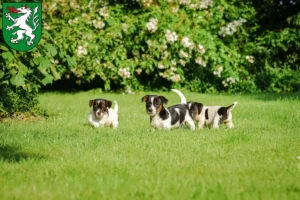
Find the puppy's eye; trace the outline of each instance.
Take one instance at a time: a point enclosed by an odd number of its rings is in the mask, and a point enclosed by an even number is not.
[[[154,105],[158,105],[160,103],[156,100],[152,103],[154,103]]]

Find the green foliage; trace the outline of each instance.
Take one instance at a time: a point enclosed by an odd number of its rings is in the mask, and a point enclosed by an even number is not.
[[[264,71],[258,74],[256,78],[257,86],[258,84],[260,88],[265,91],[272,92],[288,92],[299,91],[300,89],[300,71],[294,72],[292,69],[288,68],[282,68],[284,69],[278,68],[273,68],[269,67]]]
[[[37,92],[33,91],[29,92],[20,87],[9,87],[6,85],[0,85],[0,119],[6,117],[10,117],[14,114],[17,115],[21,113],[29,112],[31,114],[35,115],[39,115],[43,114],[43,111],[39,108],[38,103],[38,97]]]
[[[237,91],[237,85],[244,82],[246,77],[241,69],[245,59],[243,47],[238,45],[246,42],[247,30],[241,26],[255,14],[254,10],[241,4],[239,8],[224,2],[218,3],[211,1],[206,2],[176,3],[162,2],[157,4],[140,1],[135,6],[129,7],[127,3],[113,5],[108,3],[72,2],[71,6],[67,6],[68,1],[60,1],[59,5],[49,1],[44,3],[44,13],[47,20],[44,28],[49,32],[56,44],[76,60],[76,65],[66,67],[67,78],[73,77],[79,85],[90,81],[99,76],[104,82],[104,90],[110,90],[112,84],[117,85],[129,86],[135,89],[144,89],[163,88],[166,84],[170,87],[186,86],[191,89],[196,87],[189,87],[190,83],[194,82],[198,85],[199,76],[212,78],[206,79],[204,85],[210,85],[210,87],[201,89],[205,91]]]
[[[13,113],[28,112],[35,114],[42,113],[38,108],[38,91],[41,87],[53,82],[53,80],[58,80],[65,69],[56,63],[54,59],[58,54],[55,46],[48,43],[44,46],[45,40],[43,40],[39,46],[28,52],[17,52],[8,48],[3,43],[0,43],[0,53],[3,59],[0,60],[0,86],[1,94],[0,105],[1,117],[11,116]],[[66,60],[65,54],[61,53],[61,59]]]
[[[141,90],[168,89],[172,87],[184,87],[192,91],[211,92],[243,92],[274,91],[278,92],[297,91],[297,77],[287,80],[288,74],[299,70],[300,28],[300,13],[295,10],[289,11],[280,18],[282,24],[275,27],[265,26],[268,16],[263,8],[254,1],[163,1],[156,2],[150,1],[77,1],[55,0],[43,3],[43,36],[38,46],[29,52],[16,52],[7,48],[4,43],[0,41],[0,52],[3,58],[0,62],[1,71],[0,78],[1,83],[21,87],[28,91],[37,90],[54,82],[60,80],[64,82],[75,83],[79,86],[100,79],[100,87],[107,91],[122,88],[130,88],[134,90]],[[267,1],[264,5],[275,5],[268,14],[276,17],[278,11],[286,10],[287,5],[292,9],[291,2],[285,2]],[[280,86],[266,86],[263,77],[269,74],[268,70],[274,75],[280,79]],[[274,74],[283,72],[287,75]]]
[[[39,46],[30,51],[24,52],[17,52],[11,49],[8,49],[3,42],[0,45],[0,52],[3,58],[0,62],[1,71],[0,74],[0,84],[9,85],[20,87],[28,91],[38,91],[39,88],[53,82],[53,80],[57,80],[61,78],[61,74],[65,71],[64,65],[68,65],[69,60],[73,60],[67,54],[62,51],[59,54],[57,50],[59,48],[47,42],[46,41],[46,35],[43,41],[40,42]],[[61,64],[57,62],[56,58],[60,58]]]
[[[257,39],[257,46],[253,50],[253,54],[258,56],[256,65],[250,70],[257,75],[256,82],[257,86],[263,91],[290,92],[299,91],[300,80],[299,76],[300,64],[300,28],[298,24],[295,28],[287,28],[279,32],[269,32],[265,35]]]

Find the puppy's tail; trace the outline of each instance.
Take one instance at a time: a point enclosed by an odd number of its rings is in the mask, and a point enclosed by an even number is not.
[[[181,104],[186,104],[187,102],[185,97],[179,90],[175,89],[171,89],[171,90],[179,95],[181,100]]]
[[[228,105],[227,109],[229,112],[234,109],[234,108],[237,104],[239,102],[233,102],[229,107]]]
[[[118,104],[116,100],[114,100],[114,111],[117,112],[118,112]]]

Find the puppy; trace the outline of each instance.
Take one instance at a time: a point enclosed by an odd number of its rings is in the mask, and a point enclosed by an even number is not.
[[[118,105],[116,101],[114,101],[115,104],[114,109],[111,108],[112,104],[112,102],[104,99],[95,99],[89,101],[89,105],[90,107],[93,106],[93,107],[89,114],[88,119],[89,123],[95,127],[112,126],[113,128],[117,128],[119,123],[118,120]]]
[[[164,106],[168,101],[164,96],[150,95],[146,95],[142,98],[142,102],[146,102],[146,110],[147,112],[150,116],[150,121],[152,126],[158,129],[170,129],[176,127],[182,126],[185,122],[189,124],[191,130],[195,130],[195,125],[190,112],[186,103],[186,100],[184,96],[180,91],[176,90],[171,90],[179,94],[182,103],[166,108]]]
[[[193,102],[188,102],[187,104],[192,114],[193,118],[197,123],[198,121],[198,129],[203,128],[204,125],[212,125],[213,128],[218,128],[220,124],[224,123],[228,128],[234,128],[234,126],[232,120],[232,114],[231,112],[236,105],[238,103],[236,102],[227,107],[217,106],[205,106],[201,103]]]

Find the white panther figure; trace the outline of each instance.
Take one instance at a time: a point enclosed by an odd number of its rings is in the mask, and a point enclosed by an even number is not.
[[[19,40],[23,40],[24,38],[24,34],[30,39],[27,43],[28,46],[32,45],[35,37],[35,33],[34,35],[33,33],[39,25],[38,20],[35,21],[35,19],[39,16],[35,15],[36,13],[38,8],[37,6],[34,10],[32,21],[34,25],[34,28],[31,28],[26,22],[30,16],[32,12],[33,11],[29,8],[25,6],[26,7],[21,7],[16,9],[12,8],[9,10],[14,9],[12,10],[17,13],[21,13],[25,14],[15,19],[11,17],[10,13],[6,13],[6,18],[13,21],[14,23],[13,25],[5,27],[7,28],[5,29],[9,31],[14,29],[14,27],[18,27],[22,30],[17,30],[16,32],[12,33],[13,35],[17,34],[18,37],[16,38],[11,38],[11,40],[9,40],[13,43],[18,43]]]

